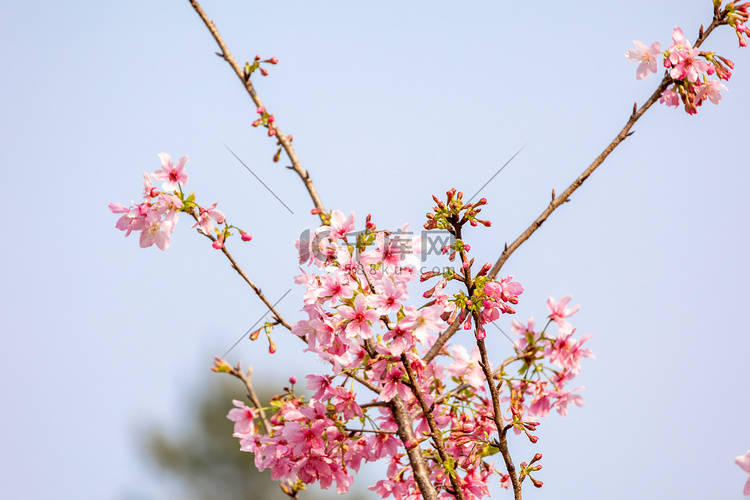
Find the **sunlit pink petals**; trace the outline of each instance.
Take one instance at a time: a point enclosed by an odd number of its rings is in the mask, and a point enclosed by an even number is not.
[[[140,239],[140,247],[145,248],[155,244],[162,251],[167,249],[170,244],[170,235],[174,228],[176,213],[169,214],[163,219],[152,211],[146,218],[145,223],[146,227],[142,231]]]
[[[579,311],[580,307],[579,304],[569,309],[566,307],[572,298],[573,297],[569,295],[562,298],[558,304],[550,295],[546,305],[551,312],[549,318],[555,321],[560,327],[565,323],[565,318],[567,318]]]
[[[239,400],[233,400],[233,404],[237,407],[229,411],[227,418],[235,422],[234,427],[234,432],[244,434],[252,433],[254,430],[254,420],[258,415],[256,410],[249,407]]]
[[[353,232],[355,228],[354,223],[356,219],[353,212],[346,218],[343,213],[335,209],[331,214],[330,220],[331,238],[344,238],[349,233]]]
[[[462,377],[468,384],[477,389],[483,386],[485,378],[481,366],[479,365],[480,359],[480,355],[478,347],[474,346],[470,356],[464,346],[460,345],[454,345],[452,351],[454,362],[448,366],[447,371],[451,376],[458,377]]]
[[[161,170],[156,171],[151,174],[154,179],[161,181],[165,181],[162,185],[162,190],[171,192],[177,189],[178,184],[186,184],[188,180],[188,175],[184,172],[184,168],[189,159],[187,154],[179,159],[175,167],[169,154],[163,153],[158,154],[161,161]]]
[[[696,91],[696,96],[693,103],[697,105],[705,100],[708,100],[717,106],[722,99],[721,91],[722,89],[728,91],[727,87],[718,80],[711,80],[697,86]]]
[[[660,54],[661,47],[659,42],[652,43],[650,47],[647,46],[642,42],[634,40],[635,49],[630,49],[625,54],[628,59],[632,61],[640,62],[639,67],[638,65],[636,76],[638,80],[644,79],[648,74],[649,72],[656,73],[657,71],[657,61],[656,57]]]
[[[366,339],[372,337],[371,323],[377,321],[378,315],[376,311],[368,308],[368,304],[367,297],[363,294],[359,294],[354,298],[353,308],[348,306],[340,306],[338,310],[340,316],[345,320],[349,320],[346,324],[346,333],[349,338],[360,336]]]

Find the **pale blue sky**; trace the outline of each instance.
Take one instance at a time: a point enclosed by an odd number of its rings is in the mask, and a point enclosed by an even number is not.
[[[127,203],[140,196],[142,172],[158,169],[158,152],[188,156],[189,188],[256,236],[251,244],[233,245],[238,260],[274,301],[295,285],[294,238],[315,222],[303,184],[280,164],[271,163],[275,144],[251,126],[255,109],[188,2],[4,2],[0,19],[2,195],[7,216],[0,263],[3,351],[0,426],[0,488],[6,498],[165,498],[165,491],[144,461],[138,434],[154,422],[183,429],[196,393],[207,382],[212,356],[222,354],[266,311],[217,252],[180,221],[167,252],[139,249],[136,237],[124,238],[106,207],[109,202]],[[603,2],[342,2],[205,2],[203,7],[218,26],[237,59],[277,56],[281,62],[256,87],[316,182],[326,208],[372,215],[380,227],[420,226],[433,194],[455,187],[473,194],[524,144],[528,146],[484,191],[493,228],[468,235],[477,260],[492,261],[546,207],[551,189],[563,190],[620,130],[636,101],[643,102],[659,82],[657,76],[636,82],[636,64],[624,59],[633,39],[669,45],[672,27],[681,25],[690,41],[711,16],[711,0]],[[544,421],[536,447],[513,441],[518,463],[538,450],[544,453],[543,490],[526,489],[527,499],[740,498],[745,475],[732,461],[750,448],[747,368],[750,339],[743,325],[749,300],[747,118],[750,107],[750,52],[739,50],[733,33],[723,28],[703,46],[737,62],[721,106],[704,105],[696,117],[657,105],[635,126],[635,133],[504,267],[525,286],[517,319],[544,315],[546,297],[571,294],[582,307],[574,322],[598,357],[584,363],[585,407]],[[261,344],[241,343],[228,358],[254,364],[258,379],[276,383],[320,368],[278,330],[279,352],[272,359]],[[294,212],[291,216],[221,145],[230,146]],[[288,318],[301,318],[298,289],[279,304]],[[499,336],[491,346],[498,360],[507,354],[508,341]]]

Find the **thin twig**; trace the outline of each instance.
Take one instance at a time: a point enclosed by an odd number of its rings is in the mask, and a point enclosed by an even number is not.
[[[190,0],[190,3],[211,33],[220,48],[221,53],[216,53],[225,60],[232,68],[242,83],[255,104],[259,108],[264,106],[262,101],[255,90],[250,78],[245,79],[243,69],[236,61],[223,40],[214,22],[209,19],[198,2],[194,0]],[[275,121],[267,125],[274,130],[279,142],[287,154],[292,164],[291,169],[295,171],[303,182],[315,206],[318,210],[321,218],[325,212],[324,206],[308,173],[302,166],[295,152],[289,137],[282,133]]]
[[[246,375],[243,372],[240,362],[237,363],[237,368],[230,373],[241,380],[245,385],[248,391],[248,395],[251,401],[258,411],[260,419],[262,421],[267,434],[271,433],[272,428],[268,419],[265,413],[255,390],[251,382],[252,367],[249,368]]]
[[[291,324],[278,312],[274,306],[262,292],[260,288],[252,281],[237,263],[226,248],[226,245],[222,245],[222,252],[230,262],[232,267],[252,289],[260,299],[268,308],[279,323],[286,328],[291,331]],[[204,233],[201,229],[198,232],[213,241],[217,240],[213,235]],[[189,213],[197,222],[199,220],[194,207]]]

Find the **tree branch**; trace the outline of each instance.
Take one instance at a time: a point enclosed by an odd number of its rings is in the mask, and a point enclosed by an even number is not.
[[[213,21],[208,18],[198,2],[194,0],[190,0],[190,3],[211,33],[218,45],[221,51],[218,55],[224,59],[232,68],[242,83],[257,107],[265,106],[255,90],[250,78],[245,79],[244,73],[242,68],[236,61],[227,47]],[[295,152],[289,137],[282,133],[275,121],[267,125],[274,130],[279,142],[287,154],[292,164],[291,169],[295,171],[303,182],[310,196],[322,219],[325,209],[309,174],[302,166]]]
[[[519,248],[547,219],[551,213],[564,203],[568,201],[570,197],[596,169],[601,165],[611,152],[631,134],[630,130],[638,120],[660,97],[666,88],[674,82],[667,72],[658,87],[646,102],[637,111],[635,108],[628,121],[619,133],[603,151],[565,191],[557,197],[553,199],[540,215],[510,246],[507,245],[488,275],[489,279],[494,279],[513,252]],[[721,24],[721,20],[725,14],[721,14],[715,11],[713,20],[705,31],[701,30],[694,47],[698,48],[715,28]]]

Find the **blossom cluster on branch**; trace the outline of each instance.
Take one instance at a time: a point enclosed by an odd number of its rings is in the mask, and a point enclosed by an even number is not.
[[[222,249],[226,238],[231,235],[230,229],[234,228],[238,230],[243,241],[249,241],[253,238],[250,233],[245,232],[234,226],[228,225],[222,212],[216,209],[217,202],[207,207],[202,207],[196,203],[194,192],[186,196],[181,188],[189,180],[184,168],[189,159],[187,155],[181,157],[175,166],[169,154],[159,153],[162,169],[151,174],[143,173],[144,183],[143,201],[128,207],[118,203],[109,203],[109,209],[114,213],[123,214],[116,224],[116,228],[126,232],[126,238],[133,231],[141,231],[140,246],[144,248],[155,245],[163,251],[169,247],[171,234],[178,220],[180,211],[191,215],[197,221],[192,227],[199,227],[203,234],[210,237],[213,241],[212,246],[217,249]],[[158,181],[164,181],[160,191],[152,185],[151,178]],[[222,228],[214,228],[214,223],[225,226]]]
[[[697,108],[707,100],[718,106],[722,96],[721,90],[729,90],[721,81],[729,81],[735,64],[730,60],[714,53],[699,50],[698,46],[704,39],[703,27],[701,27],[698,44],[694,47],[684,35],[681,27],[675,27],[672,36],[673,43],[665,51],[661,51],[661,44],[657,41],[648,46],[642,42],[634,40],[635,49],[628,50],[625,55],[629,60],[640,62],[636,74],[637,79],[644,79],[650,72],[657,73],[657,56],[663,55],[663,64],[671,84],[661,95],[660,102],[668,106],[676,107],[682,102],[687,113],[691,115],[697,113]],[[729,3],[724,10],[720,10],[721,0],[714,0],[714,14],[717,24],[728,24],[735,30],[741,47],[747,46],[746,36],[750,36],[750,29],[744,24],[750,17],[749,11],[750,1],[736,6],[734,1]],[[718,80],[708,79],[715,74]]]
[[[535,429],[552,408],[566,416],[568,403],[583,406],[582,397],[566,387],[580,372],[580,360],[592,353],[581,346],[589,336],[573,339],[574,328],[565,320],[579,308],[566,308],[569,298],[548,301],[550,315],[544,328],[536,329],[532,318],[525,326],[515,320],[511,328],[520,336],[512,348],[513,354],[492,371],[491,383],[503,388],[503,429],[498,430],[478,347],[469,348],[459,343],[443,346],[438,357],[425,362],[424,355],[450,323],[459,319],[470,330],[473,318],[480,318],[475,337],[485,337],[484,326],[513,311],[509,304],[516,304],[523,289],[511,276],[497,281],[486,278],[487,264],[472,281],[472,289],[448,295],[445,288],[451,280],[463,283],[470,271],[473,258],[456,270],[448,268],[442,273],[428,272],[421,276],[423,280],[439,278],[438,283],[422,295],[427,301],[418,307],[407,304],[418,275],[419,261],[413,251],[419,242],[399,237],[407,229],[397,232],[379,231],[368,216],[365,229],[355,233],[355,217],[334,210],[310,240],[297,242],[302,260],[319,271],[302,273],[296,281],[306,287],[303,310],[308,317],[292,325],[292,332],[306,341],[306,351],[316,354],[330,365],[330,373],[307,375],[307,388],[314,392],[309,399],[296,393],[293,386],[271,401],[270,429],[265,431],[257,410],[235,400],[236,409],[229,412],[243,451],[253,452],[258,469],[271,469],[274,479],[286,482],[294,490],[317,481],[325,489],[335,483],[339,492],[347,491],[362,462],[388,461],[388,476],[370,488],[385,498],[414,499],[422,497],[408,463],[404,459],[407,450],[417,448],[427,463],[431,481],[442,498],[453,498],[457,486],[465,499],[481,498],[488,494],[488,481],[496,474],[503,487],[510,487],[509,473],[496,469],[493,457],[499,452],[496,434],[512,429],[536,443]],[[414,426],[415,438],[404,443],[398,436],[398,424],[387,404],[397,397],[404,401]],[[537,486],[543,484],[531,475],[540,469],[540,454],[521,466],[520,481],[527,477]],[[458,238],[446,251],[464,257],[470,246]],[[450,190],[447,204],[439,202],[436,212],[461,200],[461,193]],[[486,200],[474,205],[459,205],[470,218]],[[218,359],[216,371],[231,371],[227,364]]]
[[[248,372],[217,357],[212,370],[230,374],[245,383],[252,406],[237,400],[228,415],[242,451],[254,453],[256,467],[269,470],[291,499],[312,482],[345,493],[364,462],[387,461],[387,475],[370,488],[383,498],[402,500],[473,500],[489,495],[489,483],[493,478],[521,500],[521,483],[527,479],[540,488],[541,452],[515,466],[507,440],[509,431],[536,444],[538,425],[553,410],[566,417],[569,405],[584,406],[582,397],[570,383],[581,373],[581,360],[594,354],[584,345],[592,335],[575,336],[575,328],[567,321],[580,307],[568,307],[571,297],[547,300],[548,315],[541,329],[532,317],[524,323],[512,319],[509,327],[517,336],[500,362],[490,360],[486,350],[487,326],[514,312],[524,288],[512,276],[496,277],[509,255],[531,236],[631,132],[632,126],[656,100],[673,107],[681,103],[690,115],[707,100],[717,105],[735,66],[732,60],[698,49],[716,26],[732,26],[743,48],[747,44],[750,3],[713,1],[714,18],[692,45],[678,26],[673,29],[672,43],[664,52],[657,41],[650,46],[638,41],[625,57],[638,63],[637,80],[657,71],[657,56],[662,55],[665,74],[659,87],[639,110],[636,105],[625,127],[579,178],[557,198],[553,189],[550,205],[502,254],[495,265],[487,263],[476,270],[464,232],[468,227],[491,227],[490,221],[478,218],[486,199],[466,204],[460,191],[448,190],[444,201],[437,198],[423,229],[446,231],[452,239],[441,249],[451,265],[427,272],[419,272],[418,239],[406,237],[407,225],[396,231],[378,230],[368,214],[364,227],[357,232],[355,215],[325,210],[310,177],[293,151],[291,135],[283,134],[253,88],[252,73],[269,74],[260,64],[278,64],[276,58],[237,64],[215,27],[196,0],[189,0],[222,49],[218,54],[232,66],[256,105],[255,127],[263,126],[277,142],[276,163],[284,150],[311,197],[322,226],[297,242],[301,264],[308,266],[295,280],[305,288],[302,310],[307,317],[292,324],[286,321],[229,254],[224,243],[236,228],[245,242],[253,236],[228,224],[215,203],[205,208],[196,203],[194,193],[184,195],[186,155],[174,165],[169,155],[159,153],[162,169],[144,177],[143,201],[132,205],[109,204],[111,212],[122,215],[115,226],[127,234],[140,231],[140,247],[167,248],[180,211],[190,215],[201,232],[218,248],[271,312],[272,318],[249,336],[253,341],[265,330],[271,354],[277,350],[270,333],[279,324],[305,342],[306,350],[322,359],[327,371],[305,376],[309,397],[294,390],[297,377],[265,406],[257,398]],[[738,466],[750,473],[750,452],[735,459]],[[415,288],[431,279],[434,284],[420,295]],[[151,181],[164,181],[159,191]],[[743,492],[750,496],[750,478]]]

